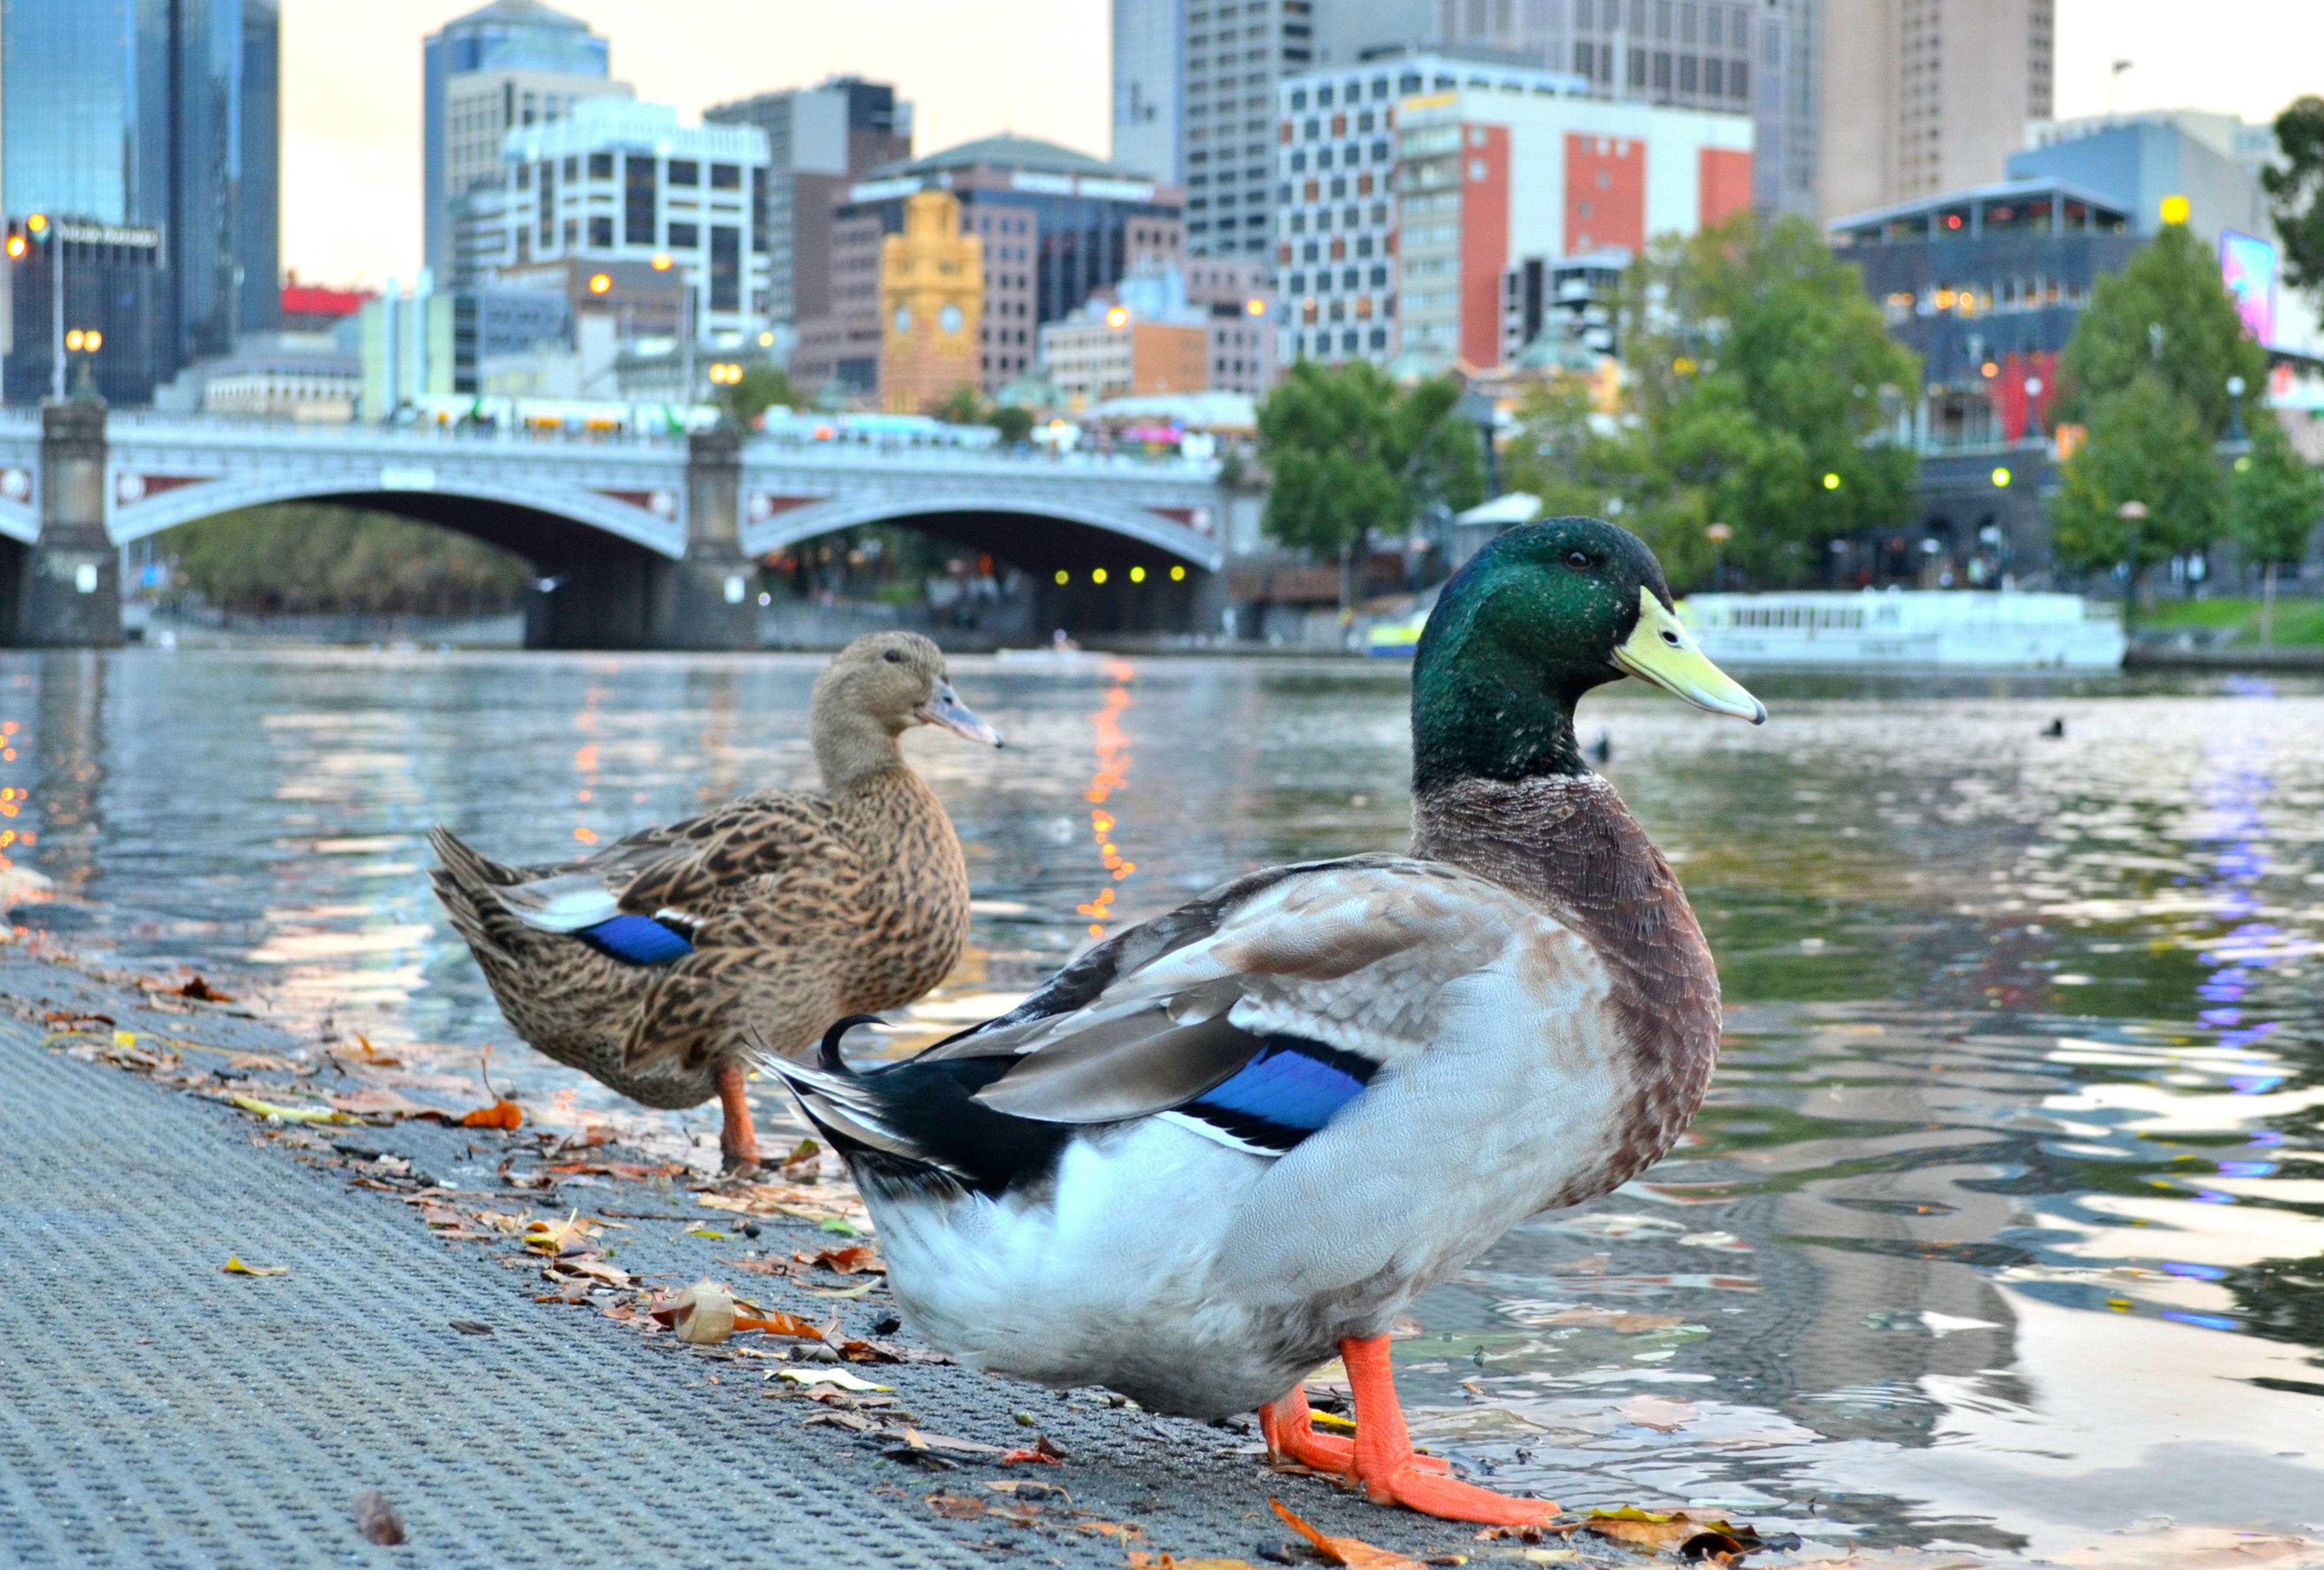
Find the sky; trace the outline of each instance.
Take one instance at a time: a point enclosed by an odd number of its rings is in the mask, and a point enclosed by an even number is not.
[[[613,70],[645,100],[675,104],[689,121],[706,105],[848,72],[894,82],[916,106],[916,146],[927,152],[1008,130],[1103,153],[1109,140],[1110,0],[550,0],[612,41]],[[283,256],[309,282],[371,284],[413,273],[420,263],[421,38],[482,0],[284,0]],[[2056,112],[2063,117],[2107,111],[2111,61],[2134,61],[2115,85],[2116,108],[2198,107],[2267,119],[2301,92],[2324,94],[2324,0],[2057,0]]]

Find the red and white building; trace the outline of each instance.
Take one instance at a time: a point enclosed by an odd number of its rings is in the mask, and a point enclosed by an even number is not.
[[[1399,355],[1436,368],[1502,363],[1506,275],[1526,259],[1628,258],[1653,236],[1692,233],[1751,205],[1753,125],[1748,115],[1601,98],[1583,78],[1431,52],[1387,57],[1287,78],[1278,87],[1277,272],[1289,357],[1384,363]]]

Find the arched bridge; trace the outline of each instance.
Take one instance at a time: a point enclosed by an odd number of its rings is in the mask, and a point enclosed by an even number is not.
[[[0,417],[0,538],[15,568],[0,611],[0,638],[17,642],[118,642],[115,547],[205,517],[272,502],[328,501],[389,512],[465,531],[521,555],[552,585],[528,619],[529,641],[558,646],[742,648],[753,646],[756,560],[814,536],[878,522],[911,525],[1034,570],[1079,568],[1147,556],[1214,571],[1224,559],[1222,496],[1215,463],[1017,455],[949,447],[841,440],[794,443],[717,431],[678,437],[543,439],[505,433],[289,424],[106,411],[93,402],[44,407],[40,422]]]

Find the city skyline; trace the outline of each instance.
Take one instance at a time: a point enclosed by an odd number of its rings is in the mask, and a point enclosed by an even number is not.
[[[1106,0],[992,0],[968,28],[955,8],[923,0],[890,0],[887,26],[866,31],[853,15],[805,6],[773,9],[733,0],[688,0],[682,7],[635,0],[559,0],[558,6],[612,39],[614,74],[635,84],[639,98],[675,104],[690,122],[706,106],[849,71],[891,83],[916,105],[918,148],[924,152],[1004,131],[1051,140],[1102,156],[1109,152],[1111,14]],[[420,263],[420,41],[479,0],[435,0],[391,11],[336,0],[289,0],[284,8],[283,263],[309,281],[375,285],[389,275],[409,278]],[[2240,24],[2190,33],[2183,8],[2158,0],[2058,0],[2057,112],[2061,117],[2105,112],[2112,60],[2135,61],[2116,87],[2119,110],[2195,106],[2264,119],[2301,91],[2324,91],[2310,63],[2324,57],[2324,9],[2303,0],[2239,0],[2220,8]]]

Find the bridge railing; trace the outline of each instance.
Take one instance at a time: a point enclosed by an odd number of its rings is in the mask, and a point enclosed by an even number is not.
[[[383,442],[414,445],[512,446],[536,445],[637,450],[684,448],[683,436],[575,429],[546,425],[521,429],[464,423],[380,425],[376,423],[304,421],[278,417],[183,413],[147,410],[108,411],[107,431],[117,438],[162,439],[191,434],[226,438],[239,436],[267,441],[314,442],[318,445]]]
[[[1187,459],[1173,454],[1151,455],[1140,452],[1078,450],[1060,453],[1053,448],[976,447],[899,439],[840,438],[819,439],[790,436],[759,434],[747,439],[744,457],[772,461],[820,457],[842,462],[916,465],[927,467],[956,467],[965,465],[992,464],[1019,468],[1088,473],[1111,471],[1208,483],[1214,481],[1222,466],[1217,459]]]

